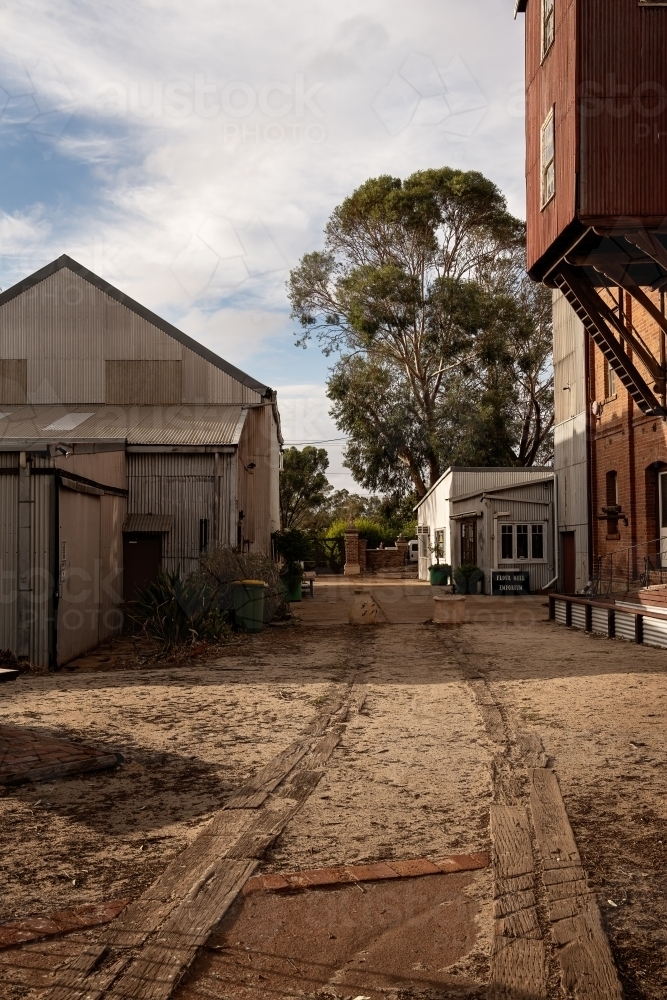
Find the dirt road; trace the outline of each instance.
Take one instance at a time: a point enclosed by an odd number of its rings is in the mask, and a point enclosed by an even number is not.
[[[358,695],[316,785],[263,858],[259,872],[292,872],[381,861],[431,859],[490,850],[489,811],[492,802],[527,802],[530,764],[524,747],[540,745],[556,771],[582,859],[591,880],[628,1000],[667,996],[663,962],[667,897],[665,831],[665,652],[582,635],[550,623],[539,599],[515,606],[473,598],[470,623],[454,630],[427,624],[433,609],[427,590],[397,584],[376,592],[385,619],[373,628],[355,629],[345,624],[352,588],[320,588],[316,601],[302,604],[300,626],[271,629],[217,661],[180,669],[26,677],[0,692],[0,720],[122,752],[126,762],[115,770],[0,792],[3,892],[0,919],[42,915],[76,904],[139,896],[183,849],[193,844],[236,789],[303,734],[337,689],[352,684]],[[340,886],[320,891],[240,897],[202,951],[177,992],[180,999],[303,995],[428,997],[485,996],[494,930],[492,871],[487,870]],[[0,952],[0,997],[44,997],[55,969],[71,961],[72,949],[104,939],[98,930]],[[547,948],[548,996],[561,996],[555,950]],[[548,919],[539,903],[540,935],[549,940]]]

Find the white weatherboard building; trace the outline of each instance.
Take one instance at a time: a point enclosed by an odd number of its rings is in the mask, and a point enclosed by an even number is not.
[[[498,574],[528,573],[530,592],[538,591],[553,582],[558,573],[556,548],[554,544],[555,506],[555,473],[549,468],[474,468],[450,467],[416,506],[419,549],[419,579],[428,580],[430,566],[436,562],[436,551],[440,561],[451,565],[453,569],[463,564],[476,565],[483,573],[483,593],[492,593],[492,574],[496,574],[496,590],[500,590]]]
[[[275,392],[223,360],[65,255],[0,295],[0,645],[40,665],[58,666],[91,648],[120,627],[119,603],[162,567],[186,574],[195,568],[202,553],[219,543],[270,555],[272,533],[279,528],[279,471],[282,440]]]

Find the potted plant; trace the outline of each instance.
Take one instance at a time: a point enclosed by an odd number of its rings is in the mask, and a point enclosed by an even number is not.
[[[296,528],[292,528],[276,533],[275,538],[275,547],[277,554],[283,558],[285,564],[281,573],[289,601],[302,601],[301,587],[303,574],[303,562],[312,557],[312,545],[310,537],[304,532]]]
[[[457,594],[477,594],[479,581],[483,578],[483,573],[476,565],[470,564],[462,564],[454,570],[454,580]]]
[[[435,555],[436,562],[429,567],[429,579],[431,586],[445,586],[449,584],[451,577],[451,565],[444,563],[440,563],[440,557],[444,554],[442,550],[443,548],[442,542],[438,539],[434,545],[429,547],[429,551]]]

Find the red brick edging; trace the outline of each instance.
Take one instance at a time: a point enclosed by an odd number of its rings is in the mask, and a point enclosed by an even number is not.
[[[264,891],[287,891],[382,880],[480,870],[489,866],[489,856],[485,851],[475,854],[451,856],[434,862],[427,859],[418,859],[402,861],[379,862],[362,865],[323,868],[315,870],[281,874],[277,873],[255,876],[246,881],[243,891],[244,895]]]

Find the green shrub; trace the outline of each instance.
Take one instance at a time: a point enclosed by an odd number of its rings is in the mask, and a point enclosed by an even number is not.
[[[359,537],[366,540],[370,549],[378,548],[381,542],[388,546],[395,546],[397,534],[392,528],[381,523],[367,518],[359,518],[352,522],[359,533]],[[339,519],[330,525],[325,534],[325,538],[342,538],[349,527],[349,522],[343,519]]]
[[[454,578],[456,589],[456,593],[462,594],[471,593],[477,593],[477,584],[483,577],[483,573],[476,565],[470,564],[462,564],[454,570]]]

